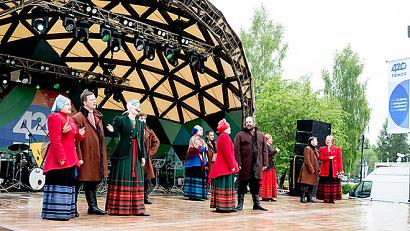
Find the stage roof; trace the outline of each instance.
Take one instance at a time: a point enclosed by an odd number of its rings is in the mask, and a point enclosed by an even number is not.
[[[242,109],[244,117],[254,112],[251,75],[243,52],[241,43],[221,13],[209,2],[204,0],[196,1],[82,1],[92,7],[128,17],[156,29],[167,31],[188,39],[196,44],[202,44],[210,50],[201,50],[206,57],[204,73],[200,73],[190,65],[188,49],[182,49],[176,66],[171,66],[164,55],[164,43],[156,43],[156,54],[153,60],[148,60],[144,54],[144,50],[138,52],[134,45],[135,35],[120,27],[116,27],[121,34],[121,50],[113,53],[101,37],[99,24],[89,22],[89,40],[81,43],[72,32],[67,32],[63,25],[63,16],[67,11],[56,12],[59,6],[66,6],[74,1],[6,1],[0,4],[0,52],[32,59],[60,64],[73,68],[96,73],[107,73],[106,64],[116,64],[111,74],[128,80],[123,83],[130,87],[122,92],[121,102],[114,100],[112,95],[105,97],[103,85],[98,88],[98,100],[102,109],[124,110],[126,101],[135,98],[142,102],[142,111],[149,115],[182,123],[222,111]],[[40,34],[32,25],[33,9],[40,7],[50,10],[48,14],[48,27],[45,33]],[[48,58],[51,55],[42,55],[41,52],[48,49],[57,59]],[[21,46],[23,40],[34,44],[32,48]],[[88,20],[85,16],[81,20]]]

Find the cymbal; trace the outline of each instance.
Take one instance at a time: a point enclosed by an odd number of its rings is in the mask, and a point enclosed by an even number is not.
[[[13,144],[9,146],[8,147],[9,150],[12,151],[22,151],[30,149],[28,148],[30,147],[26,144],[20,143],[16,144]]]

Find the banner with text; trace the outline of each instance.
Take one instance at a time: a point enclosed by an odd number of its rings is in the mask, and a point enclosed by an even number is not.
[[[389,72],[388,91],[389,102],[388,109],[389,110],[388,117],[388,124],[387,133],[406,133],[410,131],[409,122],[409,94],[410,76],[408,72],[408,66],[410,63],[410,57],[405,59],[401,59],[390,61],[388,63]]]

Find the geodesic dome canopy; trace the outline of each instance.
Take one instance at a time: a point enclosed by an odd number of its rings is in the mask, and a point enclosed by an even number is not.
[[[141,101],[143,111],[149,115],[181,123],[194,120],[218,112],[242,109],[244,115],[251,115],[253,111],[252,81],[240,41],[228,24],[222,14],[212,4],[205,0],[171,1],[90,1],[6,1],[0,4],[0,53],[67,67],[81,74],[69,78],[69,72],[61,74],[66,69],[58,69],[52,66],[46,71],[42,69],[42,74],[68,80],[75,79],[82,84],[91,84],[98,87],[98,100],[102,109],[124,110],[127,101],[135,98]],[[16,67],[39,73],[35,66],[17,62]],[[0,63],[6,63],[6,56],[2,56]],[[104,39],[105,31],[110,35]],[[38,22],[45,23],[39,26]]]

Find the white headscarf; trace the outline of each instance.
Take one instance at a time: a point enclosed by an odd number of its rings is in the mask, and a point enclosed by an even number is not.
[[[57,112],[61,110],[64,106],[64,104],[68,101],[70,100],[66,97],[62,95],[58,95],[55,100],[51,110],[51,112]]]
[[[129,101],[126,106],[127,108],[128,115],[130,113],[132,105],[133,106],[139,106],[140,104],[139,100],[133,99]]]

